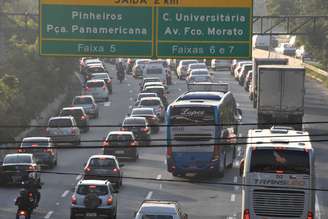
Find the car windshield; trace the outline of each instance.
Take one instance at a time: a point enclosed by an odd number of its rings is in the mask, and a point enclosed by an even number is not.
[[[102,81],[98,81],[96,82],[87,82],[86,86],[90,88],[96,88],[103,87],[104,86],[104,82]]]
[[[145,106],[156,106],[161,105],[160,102],[160,100],[156,99],[145,99],[147,100],[143,99],[145,100],[142,99],[140,102],[140,105]]]
[[[86,195],[92,193],[94,193],[101,196],[109,194],[108,187],[104,185],[79,185],[77,189],[76,193],[80,195]]]
[[[193,64],[188,67],[191,69],[206,69],[207,68],[206,65],[199,64],[195,65],[197,64]]]
[[[23,163],[32,163],[31,156],[27,156],[21,155],[18,156],[12,155],[10,156],[6,156],[4,159],[3,163],[6,164]]]
[[[134,116],[143,115],[147,115],[151,116],[155,114],[154,113],[152,109],[136,109],[132,111],[131,115]]]
[[[250,167],[250,172],[254,172],[273,173],[282,172],[288,174],[303,174],[310,175],[310,167],[309,152],[304,150],[301,151],[297,150],[283,150],[276,149],[278,150],[270,149],[257,149],[252,151]]]
[[[21,147],[47,147],[49,146],[49,142],[48,141],[35,139],[36,140],[27,140],[29,141],[24,140],[21,144]]]
[[[173,219],[173,216],[171,215],[155,215],[147,214],[143,214],[142,217],[142,219]]]
[[[108,74],[94,74],[90,77],[93,79],[109,79],[109,78]]]
[[[141,93],[139,94],[137,99],[140,100],[141,98],[148,97],[157,97],[157,94],[155,93]]]
[[[197,75],[207,75],[210,73],[207,71],[192,71],[191,75],[192,73],[192,76]]]
[[[128,119],[124,120],[123,125],[124,126],[144,126],[142,127],[146,126],[146,120],[141,118],[135,118],[131,119]]]
[[[55,127],[72,127],[72,124],[71,119],[65,118],[61,119],[54,119],[50,120],[48,126],[52,128]]]
[[[73,116],[75,118],[79,118],[83,116],[84,115],[82,111],[83,110],[62,110],[60,114],[60,116]]]
[[[73,102],[73,104],[92,104],[93,102],[91,98],[83,97],[79,97],[81,98],[75,98]]]
[[[95,168],[103,168],[112,167],[116,167],[116,164],[114,159],[108,158],[92,158],[89,163],[89,166]]]
[[[107,141],[110,142],[111,147],[112,146],[116,146],[125,145],[134,139],[133,138],[131,135],[125,134],[113,134],[108,137]]]
[[[148,92],[153,93],[157,93],[157,95],[162,96],[164,95],[164,88],[160,88],[146,87],[145,90],[148,94]]]
[[[146,74],[162,74],[163,73],[163,69],[161,68],[148,68],[146,72]]]
[[[101,67],[91,67],[87,69],[88,73],[100,73],[106,71]]]

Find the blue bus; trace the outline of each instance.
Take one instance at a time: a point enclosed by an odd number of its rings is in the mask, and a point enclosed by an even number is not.
[[[188,173],[199,174],[205,174],[210,176],[223,177],[225,168],[232,167],[235,156],[235,145],[238,129],[238,124],[240,120],[241,111],[237,109],[236,102],[231,92],[210,92],[203,91],[199,92],[187,92],[181,96],[168,107],[166,118],[167,128],[166,132],[167,136],[167,169],[174,176],[183,176]]]

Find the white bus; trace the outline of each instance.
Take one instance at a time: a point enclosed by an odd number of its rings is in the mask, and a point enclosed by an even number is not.
[[[242,219],[284,219],[288,218],[307,219],[313,219],[315,216],[315,191],[310,189],[315,188],[315,182],[314,153],[310,142],[310,138],[308,132],[291,130],[285,127],[274,127],[271,129],[259,129],[249,130],[248,135],[247,146],[244,159],[241,161],[240,172],[243,181],[242,198]]]

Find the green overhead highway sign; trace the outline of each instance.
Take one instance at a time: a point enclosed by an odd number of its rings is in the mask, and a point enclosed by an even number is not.
[[[200,2],[195,0],[73,0],[40,0],[40,54],[57,56],[93,56],[125,57],[168,58],[251,58],[252,8],[252,0],[204,0]]]

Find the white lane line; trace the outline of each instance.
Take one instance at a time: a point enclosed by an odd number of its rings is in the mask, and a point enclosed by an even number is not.
[[[156,178],[158,180],[160,180],[162,176],[161,174],[158,174]]]
[[[183,90],[180,88],[177,90],[180,92]]]
[[[131,105],[130,104],[129,109],[132,109],[134,107]]]
[[[167,160],[168,159],[164,158],[164,164],[167,165]]]
[[[321,213],[319,204],[319,200],[317,194],[315,196],[315,218],[320,219],[321,219]]]
[[[133,90],[129,90],[129,93],[133,93]]]
[[[82,175],[78,175],[76,178],[76,181],[80,180],[82,177]]]
[[[132,86],[130,85],[132,84],[128,83],[128,87]]]
[[[58,202],[56,202],[56,206],[59,206],[61,204]]]
[[[148,192],[148,193],[145,199],[151,199],[152,195],[153,195],[153,191],[152,191]]]
[[[234,176],[233,183],[237,184],[238,180],[238,177],[236,176]],[[239,190],[239,186],[235,185],[234,188],[235,191]]]
[[[111,102],[105,102],[104,105],[105,107],[109,107],[111,104]]]
[[[44,218],[47,219],[49,219],[54,212],[53,211],[49,211]]]
[[[231,202],[235,202],[236,196],[235,194],[231,194],[230,202],[231,200]]]
[[[162,184],[160,184],[159,187],[160,190],[162,190]]]
[[[60,196],[63,198],[67,196],[69,192],[69,190],[68,190],[64,191],[64,193]]]
[[[132,97],[129,98],[131,102],[132,100],[133,102],[133,98]]]

